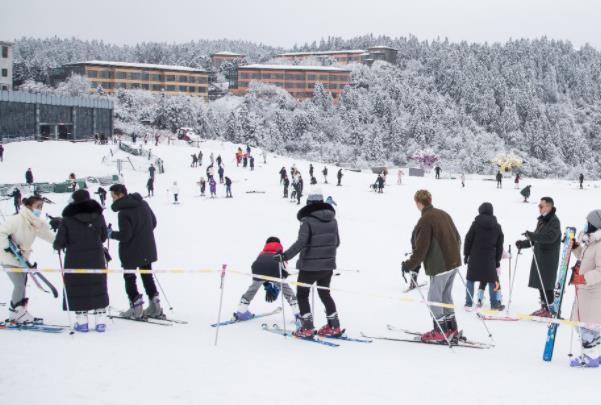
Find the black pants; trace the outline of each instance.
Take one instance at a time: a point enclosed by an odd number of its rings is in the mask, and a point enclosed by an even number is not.
[[[133,301],[139,294],[137,287],[136,278],[137,280],[136,274],[128,273],[124,274],[125,286],[126,292],[130,301]],[[158,292],[154,281],[153,274],[149,273],[144,273],[146,274],[141,274],[142,281],[145,291],[149,298],[151,298],[158,294]],[[148,264],[137,267],[140,269],[145,269],[149,270],[152,269],[152,264]]]
[[[313,285],[315,283],[320,287],[327,287],[329,288],[333,274],[333,271],[306,271],[300,270],[297,281],[300,283]],[[297,286],[297,299],[301,316],[302,316],[311,312],[310,303],[309,304],[310,287]],[[326,315],[330,315],[336,313],[336,305],[330,294],[330,290],[317,289],[318,294],[320,299],[324,305],[326,310]]]
[[[539,289],[540,298],[541,304],[544,308],[548,309],[546,303],[547,301],[550,306],[551,306],[554,300],[554,290],[547,290]],[[547,298],[545,301],[545,293]]]

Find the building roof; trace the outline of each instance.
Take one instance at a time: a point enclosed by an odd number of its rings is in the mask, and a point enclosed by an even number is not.
[[[222,51],[218,52],[210,54],[210,56],[244,56],[246,55],[227,51],[226,51]]]
[[[336,50],[332,51],[325,51],[303,52],[293,52],[278,54],[277,56],[283,57],[290,56],[300,56],[321,55],[344,54],[361,54],[365,52],[365,50]]]
[[[336,67],[328,66],[314,66],[292,65],[279,65],[253,64],[251,65],[239,66],[239,70],[247,69],[258,70],[290,70],[313,71],[320,71],[343,72],[350,72],[350,70]]]
[[[0,40],[0,45],[11,46],[15,44],[12,42]]]
[[[368,50],[382,49],[398,51],[398,49],[387,46],[381,45],[377,46],[373,46],[368,48]]]
[[[174,71],[201,72],[206,73],[207,71],[201,68],[192,68],[183,66],[173,65],[164,65],[141,63],[118,62],[110,61],[105,61],[93,60],[91,61],[79,62],[75,63],[67,64],[67,66],[79,65],[94,65],[99,66],[122,67],[137,68],[144,69],[167,70]]]

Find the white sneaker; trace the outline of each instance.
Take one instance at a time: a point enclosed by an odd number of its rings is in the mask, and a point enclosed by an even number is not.
[[[102,309],[97,309],[94,311],[95,323],[95,329],[96,331],[101,333],[106,331],[106,311],[103,307]]]
[[[32,323],[37,320],[28,312],[26,303],[15,307],[9,307],[9,321],[19,324]]]

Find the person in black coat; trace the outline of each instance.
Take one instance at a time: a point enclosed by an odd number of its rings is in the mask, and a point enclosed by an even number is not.
[[[338,181],[337,186],[341,186],[341,181],[343,176],[342,169],[343,168],[340,168],[337,174],[337,179]]]
[[[89,191],[81,189],[72,194],[72,202],[62,211],[62,219],[53,246],[57,250],[65,250],[64,267],[68,269],[106,269],[106,258],[103,244],[107,239],[108,234],[106,224],[102,213],[103,209],[97,201],[90,199]],[[63,301],[63,310],[76,311],[76,318],[75,331],[88,332],[88,311],[94,311],[96,320],[95,327],[98,332],[104,332],[106,326],[105,315],[109,302],[106,274],[78,274],[66,273],[64,277],[65,290],[66,296]]]
[[[32,185],[34,181],[34,180],[31,168],[28,168],[25,174],[26,183],[29,185]]]
[[[238,309],[234,314],[234,318],[238,320],[249,320],[255,316],[248,309],[249,305],[262,285],[265,289],[267,302],[272,302],[276,300],[281,289],[285,298],[290,305],[295,317],[299,317],[296,297],[293,291],[287,283],[271,282],[261,278],[253,277],[252,282],[245,293],[242,295]],[[288,278],[288,273],[283,267],[280,274],[280,264],[274,258],[274,256],[283,252],[283,248],[280,242],[279,238],[273,236],[268,238],[263,249],[251,267],[253,275],[270,277],[275,278]]]
[[[111,209],[118,214],[119,231],[113,231],[109,224],[109,238],[119,240],[119,255],[123,269],[152,269],[152,263],[157,260],[157,250],[153,231],[157,224],[156,218],[150,207],[138,193],[128,194],[126,187],[121,184],[114,184],[109,188],[113,202]],[[135,318],[150,317],[162,317],[163,313],[153,275],[149,272],[141,275],[144,288],[149,300],[149,307],[143,310],[143,300],[137,289],[136,280],[136,274],[124,274],[126,292],[130,301],[130,309],[122,315]]]
[[[103,187],[98,187],[97,192],[94,193],[99,195],[100,202],[103,208],[105,207],[106,197],[107,192],[106,191]]]
[[[226,198],[231,198],[233,197],[231,189],[232,182],[230,178],[226,176],[225,178],[226,194]]]
[[[480,284],[478,295],[480,307],[486,284],[489,284],[489,289],[491,309],[501,310],[502,305],[497,293],[499,288],[497,268],[499,268],[503,253],[504,234],[493,213],[493,207],[491,203],[485,202],[478,209],[479,214],[474,220],[465,238],[464,247],[464,262],[468,265],[467,275],[466,308],[471,308],[473,304],[474,292],[474,284],[477,280]]]
[[[300,254],[296,266],[299,270],[298,281],[300,283],[311,285],[315,283],[320,287],[329,288],[336,264],[336,256],[340,241],[337,223],[333,206],[324,202],[322,193],[315,190],[308,194],[307,205],[298,212],[297,217],[301,223],[297,241],[282,255],[283,261],[288,261]],[[338,336],[345,332],[341,329],[335,303],[328,289],[318,289],[318,294],[325,307],[328,324],[319,330],[318,334],[325,336]],[[315,333],[309,300],[310,287],[297,286],[297,295],[301,318],[301,327],[294,333],[300,337],[310,337]]]
[[[290,183],[290,182],[287,175],[286,174],[283,180],[284,187],[283,192],[283,198],[288,198],[288,191]]]
[[[18,214],[20,210],[21,201],[22,199],[22,195],[19,189],[15,188],[11,194],[8,196],[13,197],[13,202],[15,209],[15,214]]]

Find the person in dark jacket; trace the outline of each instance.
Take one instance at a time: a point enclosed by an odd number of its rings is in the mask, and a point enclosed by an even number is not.
[[[287,176],[287,173],[285,167],[282,167],[280,171],[279,170],[280,178],[280,184],[283,184],[284,180]]]
[[[250,166],[250,170],[253,171],[254,171],[255,163],[254,163],[255,161],[254,156],[250,156],[249,162]]]
[[[105,207],[106,197],[107,192],[106,191],[103,187],[98,187],[97,192],[94,193],[99,195],[100,202],[103,208]]]
[[[148,191],[147,197],[155,196],[154,195],[154,177],[149,177],[149,179],[147,181],[147,193]]]
[[[31,168],[28,168],[25,174],[26,183],[31,186],[32,185],[34,181],[33,174]]]
[[[533,260],[531,266],[529,280],[529,287],[534,288],[539,290],[541,308],[532,313],[533,316],[550,317],[549,305],[553,302],[554,296],[554,289],[559,261],[561,240],[561,228],[560,221],[556,214],[556,210],[552,197],[542,197],[538,206],[540,215],[537,220],[537,225],[534,232],[526,231],[525,233],[526,239],[517,241],[516,245],[519,255],[519,250],[533,247]]]
[[[103,243],[107,240],[108,234],[107,228],[100,204],[91,198],[87,190],[80,189],[72,194],[72,202],[62,211],[62,219],[53,246],[57,250],[65,250],[64,267],[70,269],[106,269],[106,258]],[[76,317],[75,330],[81,332],[88,332],[88,311],[94,311],[95,321],[95,328],[97,332],[104,332],[106,328],[105,314],[109,303],[106,274],[78,274],[66,273],[64,279],[66,296],[63,301],[63,310],[75,311]]]
[[[343,176],[342,169],[343,168],[340,168],[337,174],[337,179],[338,181],[337,186],[341,186],[341,181]]]
[[[377,187],[377,192],[379,193],[383,193],[385,182],[384,176],[381,174],[379,174],[376,181]]]
[[[157,260],[157,250],[153,231],[157,224],[156,217],[149,206],[138,193],[128,194],[126,187],[121,184],[114,184],[109,188],[113,201],[112,210],[118,213],[119,231],[113,231],[109,224],[109,238],[119,240],[119,254],[123,269],[143,269],[148,270],[152,269],[152,263]],[[122,315],[139,319],[143,317],[164,317],[160,302],[159,296],[152,273],[146,273],[141,275],[145,291],[149,299],[149,307],[143,310],[143,297],[138,292],[136,281],[136,274],[124,274],[126,291],[130,302],[130,309]]]
[[[288,191],[290,183],[290,182],[287,175],[286,174],[283,180],[284,189],[283,190],[283,198],[288,198]]]
[[[303,193],[304,183],[301,175],[299,174],[298,173],[298,178],[294,188],[295,188],[297,201],[297,205],[300,205],[300,201],[303,195]]]
[[[472,308],[474,295],[474,283],[479,281],[479,302],[487,284],[489,285],[489,292],[491,309],[502,310],[502,305],[497,295],[498,285],[498,279],[497,268],[499,268],[503,253],[504,234],[493,213],[493,207],[491,203],[485,202],[478,209],[479,214],[472,224],[466,236],[464,244],[464,261],[467,265],[467,288],[465,305],[467,310]]]
[[[440,179],[440,175],[442,170],[439,166],[436,166],[435,169],[435,177],[436,179]]]
[[[327,178],[328,172],[328,170],[326,166],[325,165],[322,171],[322,172],[324,179],[324,184],[328,184]]]
[[[226,198],[233,198],[231,188],[232,182],[230,178],[226,176],[225,178],[226,194]]]
[[[500,170],[499,170],[496,175],[496,178],[497,188],[502,188],[502,184],[503,176]]]
[[[520,191],[520,193],[524,198],[523,202],[526,203],[528,202],[528,198],[530,197],[531,193],[531,185],[528,185]]]
[[[0,162],[3,162],[4,147],[1,143],[0,146]]]
[[[290,306],[296,318],[299,319],[299,313],[296,296],[288,283],[272,282],[261,278],[253,277],[252,283],[248,288],[246,292],[242,295],[238,309],[234,314],[234,318],[241,321],[252,319],[255,315],[247,309],[261,286],[265,288],[267,302],[272,302],[276,300],[281,290]],[[253,275],[270,277],[275,278],[287,278],[288,274],[286,270],[282,268],[280,275],[280,264],[274,259],[275,255],[283,253],[283,248],[280,242],[279,238],[273,236],[268,238],[263,249],[251,267]]]
[[[579,178],[579,188],[582,189],[583,189],[584,174],[580,173]]]
[[[154,178],[156,169],[152,163],[149,167],[148,172],[149,170],[149,174],[151,178]]]
[[[223,166],[219,165],[218,170],[219,179],[219,183],[222,184],[224,183],[224,170]]]
[[[327,325],[323,326],[317,333],[322,336],[341,336],[345,331],[340,328],[340,324],[335,303],[331,296],[329,288],[336,264],[336,255],[340,242],[338,227],[333,206],[324,202],[323,196],[320,191],[314,190],[308,194],[306,206],[299,210],[297,217],[301,224],[297,240],[283,255],[283,260],[288,261],[300,254],[296,266],[299,270],[297,282],[310,285],[316,283],[318,287],[323,287],[329,289],[318,289],[318,294],[326,309]],[[301,325],[294,334],[299,337],[312,337],[315,333],[309,300],[310,288],[305,286],[297,286],[297,294],[301,318]]]
[[[10,193],[9,197],[13,197],[13,202],[15,210],[15,214],[18,214],[20,210],[21,203],[22,197],[21,191],[17,188],[15,188],[11,194]]]
[[[309,174],[311,178],[313,178],[314,172],[314,168],[312,164],[310,164],[309,169]]]
[[[461,263],[460,249],[461,245],[461,238],[451,217],[445,211],[432,207],[432,195],[426,190],[418,190],[414,196],[415,205],[421,212],[421,217],[415,228],[415,246],[409,259],[403,262],[401,266],[402,271],[406,273],[413,271],[419,264],[423,263],[426,275],[430,276],[430,284],[427,298],[428,302],[436,302],[453,305],[452,292],[454,278]],[[448,307],[431,306],[430,310],[434,316],[433,323],[433,329],[421,336],[422,341],[440,343],[458,338],[459,334],[454,308]]]

